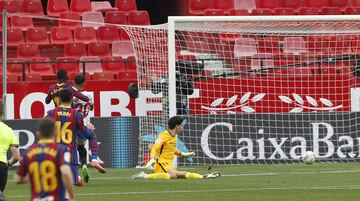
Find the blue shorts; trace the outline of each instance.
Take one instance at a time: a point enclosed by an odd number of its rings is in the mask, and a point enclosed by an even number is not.
[[[78,165],[76,164],[70,164],[70,167],[73,175],[74,183],[75,185],[77,183],[78,175]]]

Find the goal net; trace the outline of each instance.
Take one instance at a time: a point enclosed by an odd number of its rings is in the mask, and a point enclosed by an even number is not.
[[[330,18],[316,21],[298,18],[274,18],[273,22],[260,17],[261,21],[254,18],[229,18],[207,17],[194,18],[187,17],[174,19],[167,26],[149,27],[126,27],[136,50],[140,91],[155,93],[153,101],[162,103],[162,111],[151,116],[141,117],[139,166],[147,162],[151,146],[160,131],[165,130],[168,116],[181,115],[187,119],[187,123],[178,137],[177,148],[182,151],[195,151],[197,155],[188,159],[178,159],[179,165],[286,163],[300,162],[305,151],[312,151],[316,154],[318,161],[358,161],[360,157],[359,152],[360,140],[357,114],[358,106],[357,75],[360,25],[359,21],[341,20]]]

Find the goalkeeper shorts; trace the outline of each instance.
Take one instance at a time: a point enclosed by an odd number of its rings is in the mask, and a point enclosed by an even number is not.
[[[163,162],[159,162],[155,163],[154,168],[154,172],[157,173],[169,173],[167,172],[171,170],[174,169],[172,162],[173,161],[161,161]]]

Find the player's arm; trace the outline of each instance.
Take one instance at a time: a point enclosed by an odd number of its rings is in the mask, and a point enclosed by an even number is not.
[[[159,136],[155,142],[150,153],[150,158],[151,158],[147,164],[145,166],[146,168],[150,168],[149,167],[154,165],[156,161],[156,156],[157,158],[160,153],[161,147],[162,147],[166,140],[167,139],[164,139],[160,134]]]
[[[14,134],[12,129],[9,131],[12,133],[8,133],[12,136],[11,143],[11,144],[9,148],[11,154],[11,158],[8,161],[8,166],[12,166],[13,165],[17,162],[19,161],[20,156],[18,147],[19,145],[18,139],[17,138]]]
[[[68,88],[70,89],[75,97],[85,102],[89,102],[90,101],[89,97],[88,97],[84,95],[80,92],[76,90],[75,91],[72,87]]]
[[[28,170],[27,167],[27,163],[28,163],[26,155],[22,158],[22,159],[20,163],[20,164],[19,168],[17,172],[14,176],[15,185],[16,184],[20,184],[28,182],[29,178],[28,180],[27,174]]]
[[[48,94],[45,100],[45,103],[48,104],[52,101],[53,98],[52,93],[52,88],[50,87]]]
[[[68,164],[64,164],[60,167],[60,171],[62,176],[62,180],[64,184],[64,185],[69,197],[68,198],[69,200],[73,200],[74,198],[74,191],[73,187],[74,185],[73,180],[73,176],[69,165]]]

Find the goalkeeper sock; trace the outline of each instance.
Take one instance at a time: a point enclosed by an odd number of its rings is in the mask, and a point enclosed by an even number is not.
[[[166,173],[152,173],[154,174],[149,174],[145,177],[148,179],[158,180],[163,179],[170,179],[170,174]]]
[[[203,176],[199,174],[195,173],[187,173],[185,176],[186,179],[203,179]]]

